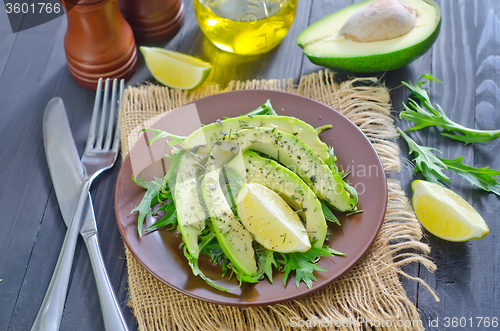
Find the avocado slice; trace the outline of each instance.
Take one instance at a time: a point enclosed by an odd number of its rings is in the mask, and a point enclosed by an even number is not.
[[[401,68],[426,52],[433,44],[439,33],[441,22],[441,12],[438,4],[432,0],[404,0],[404,2],[416,12],[416,22],[414,27],[407,33],[395,38],[380,41],[366,42],[354,41],[347,38],[339,32],[350,17],[374,0],[368,0],[344,8],[324,18],[309,26],[298,35],[296,41],[310,61],[318,65],[356,72],[365,73],[379,72]]]
[[[208,166],[211,168],[203,178],[201,186],[204,201],[208,209],[212,223],[212,228],[220,245],[222,250],[229,259],[240,272],[251,277],[257,275],[257,269],[254,250],[252,245],[253,239],[251,235],[238,220],[231,209],[224,195],[219,181],[220,169],[213,166]]]
[[[233,133],[242,129],[246,129],[256,127],[276,128],[281,131],[289,133],[294,135],[315,151],[324,161],[328,159],[328,146],[319,139],[317,131],[312,126],[296,118],[287,116],[259,115],[250,116],[247,115],[228,119],[209,124],[195,131],[184,140],[183,145],[184,149],[189,149],[208,144],[210,149],[214,142],[219,141],[224,139],[226,135]]]
[[[181,234],[184,242],[189,252],[193,257],[198,258],[199,254],[198,238],[200,233],[205,227],[206,214],[200,201],[197,186],[197,177],[201,166],[204,162],[195,154],[188,152],[183,154],[179,164],[179,169],[176,177],[176,181],[174,191],[174,202],[177,210],[178,230]]]
[[[305,221],[305,227],[307,231],[311,242],[315,242],[314,246],[321,248],[324,243],[327,231],[327,226],[322,209],[321,204],[311,189],[294,173],[273,160],[262,157],[252,151],[247,151],[242,154],[246,171],[246,182],[251,183],[258,183],[274,191],[295,210],[302,210],[299,214]],[[229,162],[226,167],[232,167],[234,162]]]
[[[325,200],[340,211],[350,211],[354,209],[357,199],[350,196],[349,190],[340,176],[334,176],[328,166],[314,151],[293,135],[280,131],[275,128],[271,129],[267,128],[257,128],[253,129],[244,129],[233,133],[225,140],[237,143],[243,152],[247,150],[252,150],[263,153],[273,158],[290,169],[300,177],[312,190],[318,197]]]

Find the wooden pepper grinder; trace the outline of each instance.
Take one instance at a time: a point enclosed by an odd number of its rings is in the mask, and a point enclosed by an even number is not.
[[[137,51],[132,29],[120,13],[118,0],[60,0],[66,9],[68,24],[64,42],[68,68],[75,81],[84,87],[96,90],[98,78],[123,79],[128,80],[135,72],[137,68]]]
[[[134,33],[137,43],[157,43],[165,41],[175,36],[182,26],[184,19],[184,6],[182,0],[119,0],[119,6],[124,18],[128,21]]]

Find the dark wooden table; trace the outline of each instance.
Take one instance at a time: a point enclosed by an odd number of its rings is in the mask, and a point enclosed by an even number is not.
[[[15,34],[11,32],[4,6],[0,5],[0,300],[0,330],[29,330],[35,318],[51,277],[66,230],[57,203],[44,153],[42,137],[42,115],[47,102],[56,95],[63,98],[78,148],[82,152],[88,131],[94,92],[82,88],[73,81],[68,72],[63,45],[66,23],[64,16],[43,25]],[[443,14],[441,33],[431,50],[407,67],[381,76],[390,89],[396,117],[409,93],[399,84],[402,80],[415,82],[421,74],[431,73],[445,84],[431,84],[432,101],[440,104],[450,118],[465,126],[486,129],[500,128],[500,2],[496,0],[441,0],[440,4]],[[439,327],[427,327],[431,330],[487,330],[496,328],[478,324],[481,318],[500,318],[500,275],[499,271],[500,227],[498,223],[500,205],[498,196],[474,189],[459,176],[453,174],[451,188],[465,198],[483,215],[491,231],[484,239],[461,243],[448,243],[429,234],[424,240],[432,247],[431,257],[439,268],[434,274],[417,264],[406,266],[405,271],[424,280],[435,290],[441,301],[437,303],[425,288],[416,282],[403,280],[410,298],[418,308],[425,326],[439,318]],[[276,49],[265,55],[248,58],[236,56],[219,51],[204,37],[198,27],[190,0],[186,0],[186,22],[179,34],[169,43],[158,45],[196,56],[213,64],[213,73],[209,79],[223,85],[234,79],[279,78],[298,77],[322,69],[310,63],[295,43],[296,35],[307,26],[328,14],[350,4],[352,0],[299,0],[296,18],[288,35]],[[137,324],[127,305],[127,274],[123,243],[116,225],[113,207],[114,186],[120,163],[94,181],[92,192],[105,262],[115,291],[131,330],[137,329]],[[103,330],[99,301],[88,255],[80,239],[77,247],[61,330]],[[470,166],[500,168],[500,146],[497,141],[465,146],[440,137],[436,129],[428,129],[412,135],[419,143],[439,148],[448,159],[463,155]],[[403,165],[400,177],[407,194],[411,196],[410,182],[414,179],[411,167]],[[130,84],[151,78],[141,58],[140,67]],[[445,328],[446,318],[463,318],[467,319],[467,327]],[[407,148],[402,145],[401,158],[405,164]],[[408,123],[397,123],[408,128]]]

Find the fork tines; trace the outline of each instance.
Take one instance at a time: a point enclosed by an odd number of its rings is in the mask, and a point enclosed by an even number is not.
[[[88,136],[86,149],[92,149],[96,148],[106,150],[110,149],[115,150],[118,148],[119,136],[119,125],[114,126],[114,121],[118,121],[117,116],[121,105],[125,84],[123,78],[120,82],[120,91],[118,92],[118,80],[114,79],[112,83],[111,94],[111,99],[110,96],[110,80],[108,77],[105,81],[104,90],[104,98],[102,95],[103,88],[102,87],[103,78],[100,78],[98,83],[92,117]],[[117,92],[119,96],[119,100],[117,100]],[[107,131],[105,129],[107,125]]]

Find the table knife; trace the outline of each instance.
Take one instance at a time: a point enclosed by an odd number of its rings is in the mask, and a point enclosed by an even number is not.
[[[45,151],[54,188],[60,209],[65,222],[68,228],[84,176],[84,172],[71,131],[62,99],[54,98],[47,104],[43,121],[43,134]],[[98,290],[105,329],[110,330],[124,331],[128,330],[111,285],[104,263],[99,245],[97,227],[91,197],[89,192],[80,232],[88,250]],[[51,316],[47,315],[40,319],[51,319],[50,323],[57,323],[57,330],[60,323],[61,316]],[[57,302],[61,307],[58,315],[62,315],[63,302]]]

